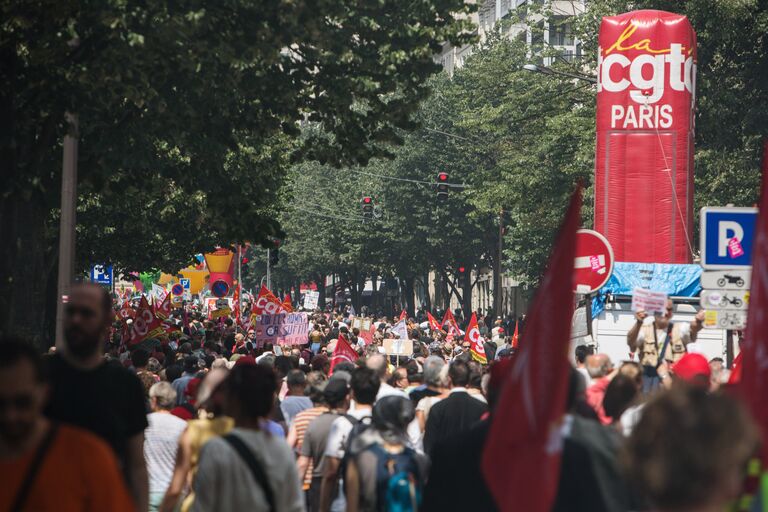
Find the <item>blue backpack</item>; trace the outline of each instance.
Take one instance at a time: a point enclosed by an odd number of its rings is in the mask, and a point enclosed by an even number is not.
[[[416,452],[407,446],[400,454],[393,454],[386,451],[377,443],[368,448],[377,456],[376,476],[377,480],[377,510],[384,512],[417,512],[421,503],[422,485],[419,468],[416,458]]]

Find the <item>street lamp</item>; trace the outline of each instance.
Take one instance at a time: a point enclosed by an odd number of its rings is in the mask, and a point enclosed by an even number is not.
[[[541,66],[534,64],[527,64],[523,66],[524,70],[532,72],[539,73],[546,75],[558,75],[584,81],[595,84],[597,83],[596,77],[588,75],[564,72],[563,71],[555,70],[549,67],[541,65]]]

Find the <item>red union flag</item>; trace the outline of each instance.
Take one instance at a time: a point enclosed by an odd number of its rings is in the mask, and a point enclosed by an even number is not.
[[[152,306],[147,302],[146,297],[142,296],[137,312],[132,325],[131,336],[128,342],[129,347],[135,346],[145,340],[159,336],[165,333],[161,320],[154,314]]]
[[[286,312],[293,312],[293,308],[292,301],[290,295],[291,294],[286,294],[282,303],[282,307],[284,308]]]
[[[447,331],[449,335],[454,336],[462,334],[460,330],[453,314],[450,309],[447,309],[444,316],[441,326]],[[445,327],[447,323],[447,328]]]
[[[280,301],[269,289],[264,286],[262,286],[256,299],[253,306],[253,314],[257,315],[266,314],[277,314],[284,311],[283,305]]]
[[[598,73],[594,229],[605,235],[612,247],[617,261],[668,263],[690,263],[692,242],[694,118],[696,71],[696,35],[686,16],[661,11],[643,10],[603,18],[598,37]]]
[[[500,512],[524,511],[539,512],[551,510],[559,480],[561,447],[560,423],[564,414],[570,366],[567,353],[570,341],[570,319],[574,311],[573,280],[576,233],[580,222],[581,186],[573,195],[557,240],[552,250],[547,269],[528,313],[522,342],[510,369],[501,382],[500,393],[482,454],[482,472]]]
[[[741,343],[741,351],[739,357],[739,365],[734,361],[734,373],[740,372],[738,391],[761,430],[764,440],[768,440],[768,409],[765,402],[765,394],[768,389],[768,215],[768,141],[764,146],[761,200],[752,249],[752,278],[745,336]],[[764,441],[762,445],[762,467],[764,472],[768,467],[768,443]],[[763,501],[768,499],[764,494]]]
[[[514,350],[518,348],[519,341],[518,326],[518,321],[516,321],[515,324],[514,332],[511,341],[511,346]]]
[[[159,318],[164,320],[170,317],[171,311],[171,294],[166,294],[165,297],[161,303],[155,305],[154,314]]]
[[[465,336],[466,341],[470,342],[470,352],[473,359],[474,360],[482,364],[488,364],[487,359],[482,341],[481,340],[476,314],[473,311]]]
[[[135,317],[136,311],[130,306],[130,301],[125,301],[121,307],[118,312],[120,319],[124,322]]]
[[[431,314],[431,313],[427,312],[428,321],[429,323],[429,327],[431,331],[437,331],[441,329],[440,325],[437,321]]]
[[[346,361],[354,363],[358,359],[358,355],[352,347],[342,335],[339,335],[336,346],[333,352],[330,363],[330,373],[332,373],[335,365],[341,362]]]

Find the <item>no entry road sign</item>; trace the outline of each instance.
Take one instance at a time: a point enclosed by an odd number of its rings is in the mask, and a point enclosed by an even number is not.
[[[593,230],[582,229],[577,232],[576,247],[576,256],[574,264],[575,270],[575,293],[586,294],[596,291],[606,284],[612,273],[614,262],[614,255],[610,244],[603,235]]]

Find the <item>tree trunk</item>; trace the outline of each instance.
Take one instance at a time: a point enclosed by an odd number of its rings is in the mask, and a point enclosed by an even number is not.
[[[414,284],[415,279],[412,275],[402,280],[403,284],[404,299],[406,304],[405,308],[409,317],[415,317],[415,307]]]
[[[459,284],[462,286],[462,301],[461,299],[463,315],[466,322],[470,318],[472,311],[472,290],[471,273],[468,268],[463,274]]]
[[[326,298],[326,294],[325,285],[326,277],[323,273],[317,276],[317,280],[316,284],[319,295],[318,296],[318,306],[321,310],[325,309]]]
[[[42,199],[38,197],[25,198],[20,194],[13,194],[0,202],[0,238],[3,242],[0,246],[0,259],[3,263],[2,277],[0,277],[0,333],[28,338],[42,349],[53,344],[53,335],[46,332],[45,326],[51,324],[50,314],[55,315],[55,301],[52,310],[47,310],[46,295],[50,269],[45,265],[47,242],[45,238],[46,228],[45,221],[48,211]],[[56,273],[54,269],[54,281]]]
[[[351,293],[352,304],[355,310],[355,312],[359,314],[360,309],[361,305],[361,292],[362,290],[359,284],[359,279],[360,277],[358,269],[354,269],[352,276],[350,289]]]
[[[422,284],[424,289],[424,293],[425,299],[424,307],[426,311],[432,311],[432,302],[430,294],[429,285],[429,274],[427,273],[422,279]]]
[[[501,319],[503,316],[503,300],[501,266],[498,256],[493,258],[492,264],[493,286],[493,310],[496,317]]]

